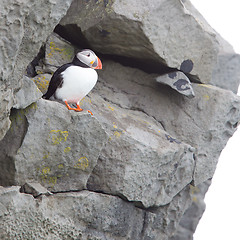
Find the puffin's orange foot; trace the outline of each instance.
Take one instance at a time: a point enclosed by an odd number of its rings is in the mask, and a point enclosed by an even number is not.
[[[90,110],[87,110],[92,116],[93,114]]]
[[[66,105],[69,110],[73,110],[77,112],[80,112],[84,110],[81,108],[80,108],[79,104],[76,104],[77,108],[74,108],[70,107],[68,103],[66,102],[68,101],[64,101]],[[92,116],[93,114],[90,110],[87,110]]]
[[[81,109],[80,106],[77,104],[76,103],[77,108],[73,109],[78,112],[83,111],[82,107]]]
[[[83,108],[82,110],[78,104],[76,104],[77,106],[77,108],[74,108],[70,107],[68,103],[66,102],[68,101],[64,101],[66,105],[69,110],[73,110],[78,112],[83,111]]]

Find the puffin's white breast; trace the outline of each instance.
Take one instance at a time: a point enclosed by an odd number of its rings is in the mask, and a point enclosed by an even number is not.
[[[71,103],[77,103],[90,92],[95,85],[97,81],[98,77],[97,73],[94,69],[90,68],[84,68],[76,66],[69,66],[65,71],[61,73],[63,78],[63,82],[62,87],[58,88],[56,91],[55,95],[57,99]]]

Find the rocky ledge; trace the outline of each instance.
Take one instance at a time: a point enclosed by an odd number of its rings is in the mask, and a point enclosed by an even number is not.
[[[0,95],[1,99],[0,152],[0,225],[1,239],[50,239],[161,240],[190,240],[205,209],[203,198],[211,182],[221,151],[236,129],[240,116],[240,99],[236,94],[239,78],[240,57],[225,40],[211,28],[188,0],[139,1],[93,1],[78,0],[58,2],[50,1],[32,3],[25,1],[22,5],[16,0],[10,4],[6,2],[1,11],[3,17],[1,35],[0,53],[2,58]],[[52,74],[59,66],[70,61],[79,48],[90,48],[97,52],[103,63],[103,70],[98,71],[99,81],[91,93],[81,101],[81,107],[86,110],[80,113],[69,111],[62,103],[41,99],[42,94],[46,91]],[[92,117],[88,112],[88,108],[94,113]],[[30,11],[34,7],[37,11]]]

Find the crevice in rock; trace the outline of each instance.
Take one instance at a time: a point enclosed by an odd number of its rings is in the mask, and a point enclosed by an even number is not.
[[[52,194],[64,193],[68,193],[81,192],[85,190],[86,190],[88,189],[83,189],[81,190],[71,190],[57,191],[51,191]]]
[[[29,77],[35,77],[37,75],[36,66],[40,64],[39,63],[45,58],[46,47],[45,43],[44,45],[42,45],[37,55],[33,60],[33,61],[29,63],[26,69],[26,75]]]
[[[147,228],[147,213],[145,210],[143,213],[143,224],[140,236],[142,236],[142,238],[145,234],[145,232]]]
[[[153,212],[151,213],[157,212],[155,211],[159,208],[158,206],[144,207],[145,206],[141,203],[143,202],[137,201],[132,201],[128,200],[128,198],[122,194],[120,193],[112,194],[114,193],[109,193],[99,190],[84,189],[90,192],[98,193],[109,196],[117,197],[124,201],[132,204],[137,208],[138,208],[147,212]]]
[[[108,193],[104,191],[100,190],[99,190],[93,185],[89,184],[89,182],[88,182],[86,191],[87,190],[91,192],[98,193],[111,196],[117,197],[126,202],[134,204],[135,207],[145,210],[146,209],[140,201],[131,201],[127,199],[127,197],[120,193],[119,192],[115,194],[111,193]]]
[[[34,192],[26,192],[24,186],[25,185],[22,185],[19,190],[20,193],[28,194],[33,196],[36,199],[40,198],[42,195],[49,196],[56,194],[65,193],[76,193],[81,192],[85,190],[86,190],[88,189],[77,190],[73,190],[57,191],[52,191],[50,192],[49,190],[48,194],[42,194],[42,193],[36,196],[35,197]]]
[[[14,128],[17,128],[18,132],[19,130],[20,135],[17,135],[18,140],[18,144],[16,144],[16,148],[18,149],[14,152],[17,153],[17,151],[22,145],[23,142],[28,130],[29,124],[27,118],[24,113],[24,111],[25,110],[21,109],[20,110],[12,108],[11,110],[10,119],[12,123],[11,124],[11,128],[8,130],[12,132]],[[23,128],[20,130],[21,126]],[[16,140],[16,135],[15,138]]]
[[[202,83],[199,78],[198,76],[183,72],[184,71],[180,71],[182,72],[189,78],[190,82],[199,84],[203,84]]]
[[[193,168],[192,179],[193,179],[190,183],[190,185],[195,186],[196,186],[195,181],[194,183],[194,178],[196,177],[194,177],[196,169],[197,163],[197,155],[198,153],[197,152],[193,154],[194,165]]]
[[[143,109],[135,107],[131,107],[130,110],[137,111],[139,111],[143,113],[150,117],[151,117],[162,126],[163,130],[167,132],[166,128],[165,127],[163,122],[158,120],[153,116],[149,116],[150,115],[143,110]]]
[[[15,184],[15,175],[16,171],[13,157],[17,154],[18,149],[21,147],[25,137],[27,133],[29,124],[26,117],[23,111],[25,110],[20,110],[12,109],[11,112],[10,118],[11,122],[11,126],[5,136],[0,142],[0,167],[1,165],[0,174],[0,185],[3,186],[11,186]]]
[[[143,60],[131,58],[129,57],[106,54],[103,54],[99,53],[100,56],[104,57],[104,59],[109,60],[113,60],[111,61],[117,62],[126,67],[136,68],[141,70],[149,74],[157,74],[161,75],[172,72],[176,71],[179,69],[173,68],[171,68],[159,62],[156,62],[152,60],[148,59],[143,59]]]
[[[95,193],[103,194],[104,195],[111,196],[119,198],[124,201],[130,203],[134,204],[135,207],[144,210],[149,211],[153,211],[153,209],[157,209],[157,207],[145,208],[141,202],[137,201],[129,201],[123,194],[119,193],[117,194],[107,193],[103,191],[99,190],[93,190],[88,188],[86,189],[79,190],[75,190],[57,191],[51,191],[51,194],[45,196],[49,196],[53,194],[66,193],[78,193],[83,191],[87,191]],[[45,195],[46,194],[41,194],[35,197],[35,195],[34,198],[38,198],[43,195]],[[21,189],[23,189],[24,188],[20,188],[20,191],[22,193],[24,193]],[[32,195],[34,194],[29,193],[25,193],[25,194],[29,194]]]
[[[136,68],[141,70],[149,74],[156,74],[161,75],[177,71],[181,71],[186,74],[190,81],[196,83],[202,83],[197,76],[185,72],[180,69],[168,67],[166,64],[149,59],[140,59],[122,56],[111,54],[103,54],[95,50],[88,41],[85,37],[80,28],[75,24],[71,24],[64,26],[59,24],[55,27],[54,32],[58,35],[69,42],[77,48],[83,49],[88,48],[93,49],[96,53],[101,59],[110,60],[118,63],[126,67]],[[31,63],[27,66],[26,72],[28,77],[35,77],[37,74],[35,67],[44,59],[45,53],[46,45],[43,45],[40,49],[38,54]]]
[[[89,42],[87,40],[82,33],[81,29],[75,24],[69,24],[65,26],[65,27],[59,24],[55,27],[54,32],[56,33],[61,37],[77,47],[81,48],[82,49],[87,48],[91,48],[91,46]]]
[[[178,71],[178,69],[169,67],[166,65],[160,62],[155,61],[150,59],[144,59],[142,60],[118,55],[110,54],[103,54],[97,51],[91,47],[91,45],[85,37],[80,28],[75,24],[69,24],[65,26],[59,24],[55,27],[54,32],[56,33],[61,37],[66,40],[73,44],[75,46],[82,49],[84,48],[88,48],[93,49],[100,58],[103,58],[107,60],[111,60],[115,62],[117,62],[124,66],[129,67],[136,68],[141,70],[147,73],[151,74],[153,73],[161,75],[172,72],[177,71]],[[188,74],[191,80],[192,76],[189,74]]]

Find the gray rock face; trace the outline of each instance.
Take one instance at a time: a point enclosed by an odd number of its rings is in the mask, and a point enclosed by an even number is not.
[[[237,93],[238,88],[240,81],[240,71],[239,67],[240,61],[240,55],[235,53],[232,46],[216,32],[214,30],[213,34],[219,44],[219,51],[217,60],[215,63],[214,71],[212,73],[212,78],[210,84],[233,91],[235,93]],[[194,15],[197,20],[201,25],[205,26],[207,31],[212,32],[213,30],[207,22],[194,6],[192,5],[190,0],[185,0],[184,5],[192,15]],[[202,80],[200,79],[202,83]]]
[[[197,185],[207,180],[212,177],[221,151],[226,144],[229,137],[233,134],[236,129],[240,114],[239,110],[240,102],[240,98],[230,91],[221,89],[210,85],[198,84],[192,84],[196,97],[191,100],[170,89],[162,85],[155,82],[155,75],[149,75],[137,69],[124,67],[113,62],[105,61],[103,70],[99,73],[102,79],[96,87],[94,91],[108,101],[111,106],[119,106],[123,108],[142,111],[159,122],[163,128],[170,136],[188,144],[197,149],[195,156],[195,160],[196,166],[193,179]],[[94,112],[99,110],[95,106]],[[175,109],[174,113],[171,109]]]
[[[11,107],[13,106],[12,91],[11,89],[7,89],[6,85],[0,81],[0,102],[1,100],[0,109],[0,139],[2,139],[4,135],[5,135],[10,126],[10,121],[8,117],[9,117]]]
[[[145,208],[169,204],[174,196],[192,181],[195,163],[193,158],[194,148],[171,137],[168,133],[163,130],[161,125],[152,118],[139,111],[123,109],[113,103],[109,104],[99,97],[97,99],[92,93],[90,106],[94,114],[104,126],[109,135],[109,139],[101,153],[97,164],[88,182],[88,188],[94,191],[99,191],[115,195],[123,196],[129,200],[143,204]],[[101,108],[97,108],[100,104]]]
[[[166,240],[171,238],[175,233],[175,231],[178,226],[179,220],[182,216],[182,213],[186,211],[189,207],[189,204],[191,204],[191,200],[189,198],[189,189],[188,187],[182,191],[177,195],[174,198],[171,202],[171,203],[161,208],[155,209],[157,210],[153,212],[148,214],[147,215],[145,220],[147,227],[145,228],[143,240],[147,239]]]
[[[155,81],[156,76],[147,74],[137,69],[126,67],[111,61],[104,61],[104,70],[99,71],[100,79],[94,91],[80,103],[84,109],[89,109],[93,112],[94,117],[86,113],[68,112],[65,106],[56,102],[41,100],[22,111],[17,109],[12,115],[12,127],[1,143],[4,147],[9,142],[13,142],[12,148],[5,150],[1,146],[1,156],[6,156],[1,161],[1,167],[2,185],[17,184],[23,184],[28,179],[38,181],[50,190],[54,192],[86,189],[111,195],[116,195],[128,201],[133,205],[144,208],[155,207],[157,212],[149,212],[144,221],[148,221],[149,226],[144,232],[145,239],[168,239],[174,232],[182,215],[189,206],[190,202],[182,197],[178,198],[176,214],[172,221],[168,211],[164,213],[169,206],[174,206],[175,196],[182,196],[185,188],[193,181],[198,184],[212,176],[221,150],[229,137],[234,132],[239,114],[239,98],[229,91],[208,85],[193,84],[193,88],[196,95],[194,99],[189,99]],[[164,229],[165,222],[173,222]],[[172,108],[177,109],[173,115]]]
[[[204,197],[211,183],[211,180],[209,180],[205,182],[196,187],[192,186],[190,186],[191,191],[190,192],[192,199],[192,203],[190,207],[185,211],[184,215],[183,215],[176,232],[172,238],[169,239],[172,240],[193,240],[193,235],[196,229],[198,223],[201,217],[205,210],[205,208]]]
[[[31,79],[42,93],[45,94],[47,91],[50,80],[52,76],[53,75],[48,74],[44,73],[46,74],[39,74]]]
[[[27,182],[20,188],[20,192],[33,195],[35,197],[37,197],[41,195],[46,195],[48,196],[52,194],[52,193],[42,186],[40,183],[36,182]]]
[[[23,194],[19,193],[19,187],[12,187],[10,188],[0,188],[0,229],[2,238],[11,240],[16,239],[63,239],[103,239],[110,240],[114,239],[119,240],[125,239],[128,240],[137,239],[141,240],[148,239],[159,239],[166,240],[172,233],[172,227],[183,213],[185,209],[189,204],[189,189],[186,189],[176,196],[170,205],[156,209],[151,212],[134,207],[131,203],[124,201],[117,197],[86,191],[75,193],[62,193],[54,194],[48,197],[44,196],[35,200],[31,195]],[[170,225],[166,226],[167,216],[171,213],[172,215]],[[17,201],[17,205],[13,204]]]
[[[38,87],[34,83],[31,79],[26,76],[24,76],[22,88],[16,93],[15,97],[16,103],[12,106],[15,108],[19,109],[23,109],[35,102],[42,97],[42,94]]]
[[[4,0],[1,5],[0,40],[0,101],[2,101],[0,115],[1,122],[0,129],[0,138],[1,140],[10,126],[8,117],[10,113],[10,110],[14,103],[13,99],[16,91],[18,91],[22,84],[22,77],[28,64],[32,61],[49,34],[53,31],[54,27],[65,14],[72,1],[73,0],[68,0],[66,1],[62,0],[57,3],[54,1],[32,1],[28,0],[19,2],[18,0],[14,0],[10,2]]]
[[[235,72],[240,72],[234,64],[236,62],[240,63],[240,57],[234,53],[232,49],[224,49],[219,42],[223,42],[220,36],[204,21],[198,16],[200,15],[191,5],[190,1],[172,0],[144,0],[137,2],[133,0],[125,2],[119,0],[109,1],[91,1],[75,0],[71,6],[66,16],[59,23],[67,28],[71,25],[76,25],[95,49],[102,53],[125,56],[146,61],[146,59],[166,65],[172,68],[176,68],[199,79],[203,83],[210,83],[236,92],[236,84],[231,81],[224,81],[229,73],[221,70],[217,78],[212,76],[226,64],[231,65]],[[73,38],[77,36],[75,27],[72,32],[70,26],[68,32],[71,32]],[[239,76],[235,74],[230,77],[239,83]],[[229,62],[229,55],[236,59]]]
[[[10,172],[3,168],[1,170],[1,185],[20,184],[24,184],[26,180],[32,180],[37,181],[52,191],[58,191],[81,190],[86,188],[86,183],[90,174],[95,166],[103,145],[108,137],[96,119],[87,113],[72,113],[68,112],[67,108],[61,104],[54,102],[44,100],[40,100],[23,111],[16,111],[12,116],[12,127],[1,143],[1,163],[4,165],[10,164],[14,167]],[[22,142],[18,144],[19,150],[15,144],[15,149],[4,149],[4,144],[12,139],[12,137],[18,135]],[[12,181],[7,181],[9,176]]]
[[[55,67],[55,70],[62,65],[66,63],[71,62],[75,54],[75,50],[73,46],[69,43],[55,34],[51,34],[48,38],[46,44],[46,53],[45,59],[46,59],[45,63],[48,67],[49,66]]]
[[[64,63],[70,62],[76,49],[66,41],[51,32],[66,11],[71,1],[57,2],[51,1],[34,3],[27,0],[20,4],[19,1],[4,2],[1,11],[0,63],[2,67],[0,73],[0,99],[2,103],[0,107],[0,138],[4,137],[0,142],[0,185],[5,186],[0,188],[0,231],[2,239],[30,239],[137,240],[165,240],[190,239],[205,208],[203,199],[215,170],[219,155],[229,138],[235,132],[240,116],[240,98],[235,95],[239,81],[239,56],[234,53],[232,47],[221,38],[206,22],[189,1],[172,0],[148,1],[91,1],[75,0],[67,14],[55,30],[77,45],[82,45],[85,40],[98,54],[103,63],[103,70],[98,70],[99,80],[93,91],[80,102],[83,112],[68,111],[65,105],[55,102],[39,99],[41,94],[36,87],[43,93],[46,91],[53,71]],[[40,52],[42,57],[33,70],[38,75],[31,78],[23,77],[24,69],[35,57],[42,43],[46,43]],[[11,109],[11,129],[8,118]],[[88,108],[93,112],[93,117],[87,112]]]

